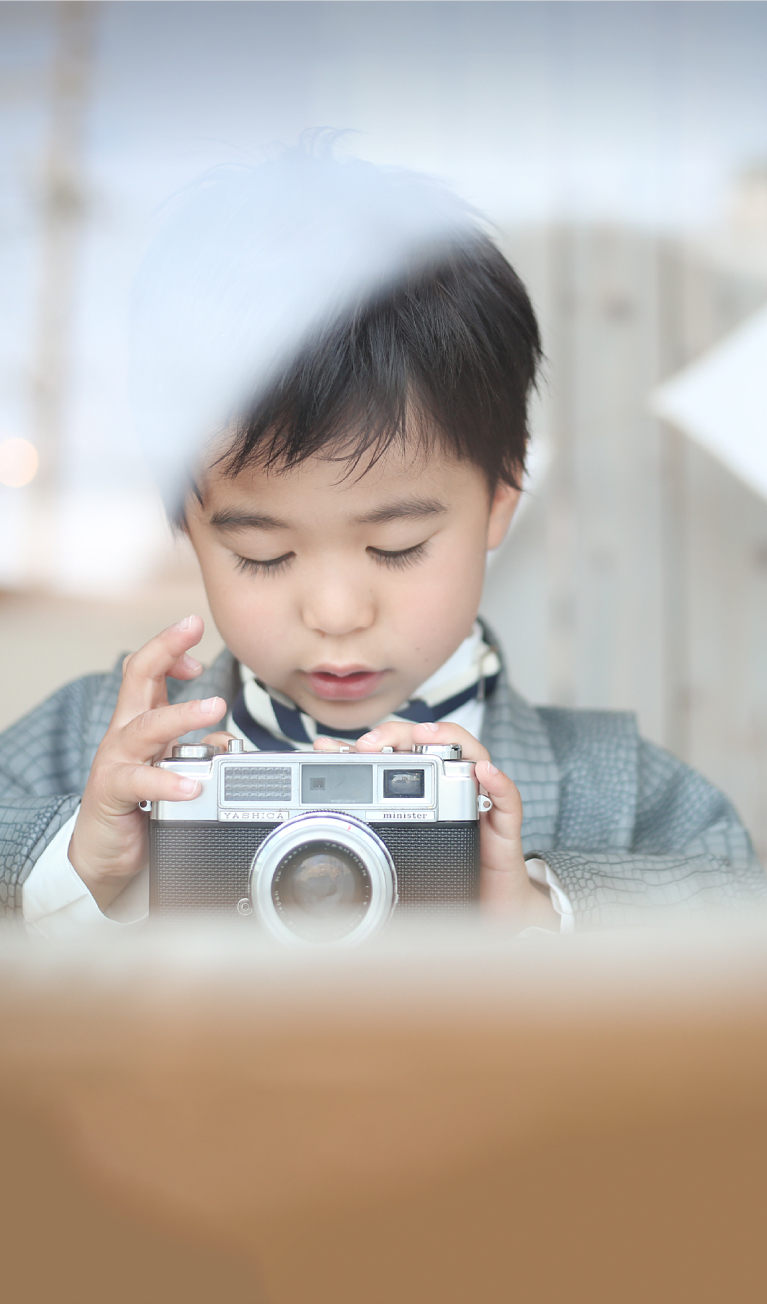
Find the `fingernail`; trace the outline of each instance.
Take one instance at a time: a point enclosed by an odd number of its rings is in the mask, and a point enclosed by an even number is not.
[[[200,702],[200,710],[205,714],[212,715],[218,706],[219,701],[219,697],[211,697]]]
[[[179,780],[179,790],[190,795],[197,792],[200,786],[198,781],[188,778],[183,778]]]
[[[183,618],[177,622],[177,628],[182,631],[186,631],[190,626],[193,619],[193,616],[190,615]]]
[[[196,672],[202,670],[202,664],[195,658],[185,653],[184,662],[187,669]]]
[[[425,722],[424,726],[428,731],[433,732],[437,732],[439,728],[439,723],[435,722]]]
[[[498,773],[498,768],[488,761],[486,763],[487,768],[487,772],[492,775]]]
[[[376,742],[380,740],[381,734],[377,728],[361,736],[359,741],[370,742]]]

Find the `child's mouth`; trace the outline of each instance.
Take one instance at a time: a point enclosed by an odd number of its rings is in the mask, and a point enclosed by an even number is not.
[[[351,701],[363,699],[374,691],[383,679],[385,672],[378,672],[367,670],[334,671],[319,669],[311,672],[305,672],[305,676],[312,692],[316,697],[326,700],[343,701]]]

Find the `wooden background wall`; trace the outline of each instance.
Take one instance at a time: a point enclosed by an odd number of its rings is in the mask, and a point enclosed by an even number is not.
[[[644,735],[674,751],[721,786],[736,803],[764,858],[767,850],[767,504],[687,438],[651,416],[646,402],[651,388],[711,346],[766,300],[767,282],[744,271],[728,270],[700,249],[649,233],[622,228],[564,226],[506,233],[505,249],[528,285],[542,324],[548,366],[535,414],[536,440],[550,465],[528,497],[506,544],[491,564],[483,609],[501,638],[517,688],[535,701],[585,707],[635,709]]]

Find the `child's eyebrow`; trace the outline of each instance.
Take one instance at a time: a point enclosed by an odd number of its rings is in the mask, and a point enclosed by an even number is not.
[[[445,504],[435,499],[409,498],[404,500],[385,505],[353,518],[353,523],[357,525],[370,525],[381,524],[396,520],[425,517],[443,514],[447,511]],[[217,510],[210,516],[210,524],[215,528],[222,531],[233,531],[245,529],[272,530],[287,530],[291,528],[290,523],[265,513],[230,508]]]
[[[258,513],[233,509],[222,509],[213,513],[210,518],[210,524],[217,529],[224,531],[229,530],[251,529],[270,530],[285,530],[290,528],[289,523],[264,513]]]
[[[382,524],[390,521],[409,518],[416,518],[444,514],[447,510],[446,505],[435,499],[408,498],[402,501],[389,504],[354,518],[354,524],[365,525]]]

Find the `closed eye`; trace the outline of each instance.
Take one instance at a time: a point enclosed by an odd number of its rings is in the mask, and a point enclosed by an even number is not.
[[[257,575],[275,575],[285,568],[296,554],[289,552],[279,557],[265,560],[258,560],[234,554],[236,569],[242,573]]]
[[[369,546],[366,551],[380,564],[393,569],[403,569],[420,561],[427,551],[427,545],[425,541],[406,549],[395,551],[388,551]]]

